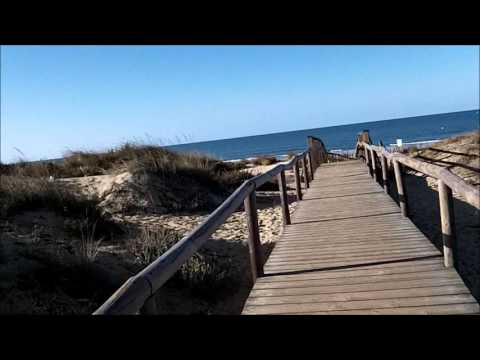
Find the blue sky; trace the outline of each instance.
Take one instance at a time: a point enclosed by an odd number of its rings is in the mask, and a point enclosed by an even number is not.
[[[479,46],[2,46],[1,73],[2,161],[14,161],[20,156],[18,149],[30,160],[60,157],[67,149],[104,149],[130,139],[151,139],[167,143],[201,141],[421,115],[475,109],[479,109]]]

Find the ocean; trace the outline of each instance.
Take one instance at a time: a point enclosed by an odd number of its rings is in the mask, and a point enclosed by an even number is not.
[[[313,136],[322,139],[329,151],[347,151],[354,148],[356,136],[361,130],[369,130],[372,141],[377,145],[380,140],[387,146],[396,143],[396,139],[402,139],[403,143],[434,141],[480,128],[480,117],[479,110],[465,111],[385,120],[327,127],[300,130],[219,140],[173,145],[167,147],[173,150],[204,153],[223,160],[230,160],[243,159],[263,155],[283,156],[291,152],[303,151],[306,147],[307,136]]]

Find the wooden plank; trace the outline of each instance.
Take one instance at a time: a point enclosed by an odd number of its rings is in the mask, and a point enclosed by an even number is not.
[[[393,281],[378,281],[374,283],[356,284],[330,285],[319,287],[296,288],[262,289],[253,289],[249,297],[264,297],[277,296],[300,295],[309,295],[348,292],[366,292],[380,290],[407,289],[422,287],[428,287],[446,285],[464,285],[460,278],[449,278],[441,279],[434,277],[424,278]]]
[[[337,260],[341,259],[358,260],[366,257],[367,256],[380,256],[386,254],[410,256],[419,252],[430,251],[435,255],[439,254],[436,250],[426,246],[421,247],[416,247],[404,249],[400,248],[395,249],[383,248],[376,250],[375,248],[365,249],[362,251],[350,252],[336,252],[305,254],[298,254],[281,256],[269,257],[269,266],[272,266],[288,264],[300,264],[324,261],[333,259]]]
[[[348,301],[369,300],[413,297],[424,296],[450,295],[461,294],[469,294],[469,291],[462,285],[447,285],[440,286],[406,289],[381,290],[366,292],[359,292],[307,295],[276,297],[261,297],[248,299],[246,306],[268,305],[285,304],[314,303],[319,302],[335,302]]]
[[[269,288],[271,286],[275,287],[291,285],[295,287],[297,283],[303,284],[311,281],[324,280],[355,279],[363,277],[368,277],[376,280],[382,277],[386,278],[391,276],[416,274],[436,271],[440,275],[443,271],[439,264],[435,264],[430,266],[426,266],[422,268],[411,269],[405,268],[394,268],[387,270],[372,272],[365,272],[368,270],[360,269],[349,269],[350,271],[340,271],[336,273],[334,271],[316,272],[292,275],[269,276],[262,278],[266,281],[257,281],[254,288],[259,289]]]
[[[278,281],[274,283],[260,283],[255,286],[255,290],[283,288],[298,288],[319,287],[329,285],[361,284],[374,283],[379,281],[414,280],[427,278],[452,279],[458,279],[458,274],[447,271],[442,271],[438,269],[421,271],[394,274],[382,274],[381,277],[371,275],[339,278],[338,277],[321,279],[298,280],[293,282],[291,281]]]
[[[393,274],[414,271],[422,271],[426,269],[439,268],[444,268],[442,264],[441,258],[431,258],[418,261],[394,262],[390,263],[366,265],[361,267],[331,269],[327,271],[322,271],[297,273],[278,275],[269,275],[258,280],[256,284],[260,284],[266,282],[289,281],[313,279],[350,277],[366,275],[372,275]]]
[[[245,310],[246,314],[252,309],[258,314],[275,314],[294,313],[298,314],[302,313],[323,312],[350,310],[365,310],[389,308],[415,307],[441,305],[462,304],[476,304],[474,298],[469,294],[456,294],[452,295],[444,295],[404,298],[365,300],[330,302],[300,303],[294,304],[284,304],[257,306],[247,306]]]
[[[432,306],[414,307],[391,308],[387,309],[379,309],[359,310],[343,311],[321,312],[313,312],[312,315],[389,315],[439,315],[470,314],[479,314],[479,307],[478,303],[468,303],[466,304],[453,304]]]
[[[307,254],[303,253],[299,254],[285,254],[281,256],[273,255],[269,257],[269,265],[284,263],[290,263],[310,262],[314,260],[335,259],[344,257],[352,259],[355,258],[364,258],[367,256],[379,256],[387,254],[408,254],[413,253],[415,254],[419,252],[430,251],[435,255],[439,255],[438,250],[431,245],[425,244],[426,245],[421,245],[409,247],[399,247],[395,248],[383,247],[373,247],[356,250],[336,251],[324,251]]]
[[[271,264],[267,262],[264,268],[266,273],[273,273],[290,271],[311,270],[318,270],[332,267],[349,266],[364,264],[364,265],[381,262],[399,260],[408,260],[420,257],[433,256],[438,256],[437,252],[429,250],[424,251],[417,251],[415,252],[392,255],[365,256],[358,258],[349,258],[348,256],[340,257],[332,257],[327,259],[317,260],[312,260],[305,262],[291,262],[284,264]]]
[[[406,246],[416,244],[429,244],[432,246],[428,241],[416,234],[405,235],[394,235],[389,238],[388,235],[381,237],[380,236],[373,240],[359,238],[359,240],[348,242],[348,238],[343,238],[333,241],[328,241],[328,238],[324,239],[319,239],[311,238],[310,240],[306,240],[299,237],[298,240],[293,240],[293,243],[283,243],[278,245],[273,251],[272,255],[276,255],[280,253],[288,253],[303,252],[315,249],[335,250],[352,249],[377,246],[390,245]],[[331,247],[327,245],[331,243]]]

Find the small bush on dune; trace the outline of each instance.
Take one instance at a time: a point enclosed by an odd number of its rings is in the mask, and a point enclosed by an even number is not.
[[[180,238],[176,232],[170,231],[164,228],[160,228],[153,230],[142,228],[137,234],[133,234],[133,239],[127,243],[127,248],[136,263],[142,266],[147,266],[166,251],[177,242]]]
[[[233,266],[229,257],[214,253],[202,248],[191,257],[181,267],[175,274],[169,282],[180,284],[188,284],[190,288],[202,292],[204,290],[208,292],[215,288],[228,286],[239,280],[239,275],[236,268]],[[182,238],[179,234],[172,230],[163,228],[151,229],[142,228],[140,232],[134,235],[127,245],[127,249],[136,263],[143,267],[147,266],[177,243]]]
[[[262,156],[256,157],[256,158],[252,160],[252,164],[257,165],[257,166],[260,165],[266,166],[264,165],[269,165],[277,163],[277,158],[274,156],[264,155]]]
[[[158,147],[150,146],[136,147],[136,157],[129,162],[129,171],[133,173],[144,172],[153,173],[168,178],[186,177],[193,178],[198,182],[214,190],[228,190],[239,185],[251,175],[241,171],[233,164],[222,162],[213,158],[204,155],[193,153],[177,153]]]
[[[80,226],[81,238],[78,244],[77,249],[77,253],[78,259],[81,264],[86,264],[93,263],[98,255],[100,243],[102,242],[103,238],[102,236],[99,240],[96,240],[96,231],[97,221],[92,221],[87,217],[81,222]]]
[[[237,161],[228,163],[233,167],[233,169],[237,170],[241,170],[247,168],[250,163],[248,160],[241,160]]]

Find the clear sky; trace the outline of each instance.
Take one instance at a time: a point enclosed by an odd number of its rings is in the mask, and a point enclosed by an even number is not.
[[[103,149],[129,139],[153,139],[168,143],[201,141],[429,114],[479,109],[479,46],[3,46],[1,56],[1,95],[2,161],[14,161],[20,156],[19,149],[28,160],[60,157],[66,149]]]

